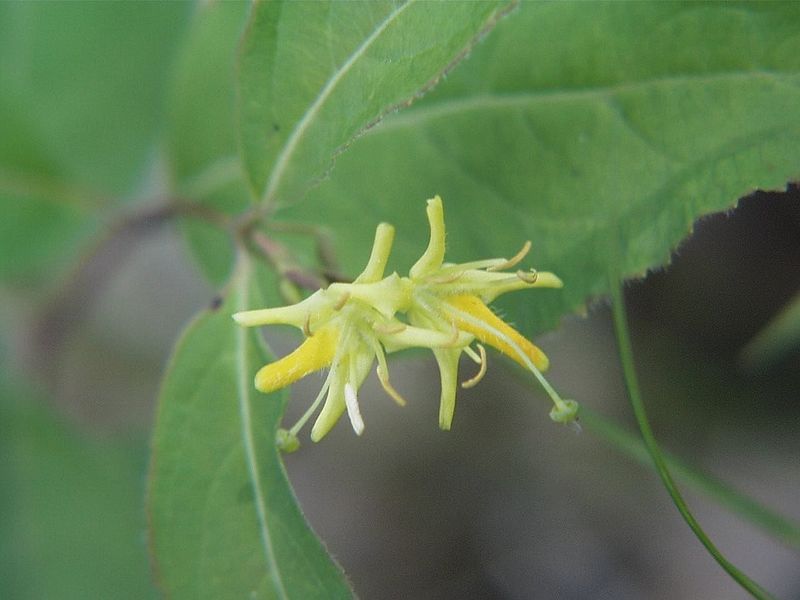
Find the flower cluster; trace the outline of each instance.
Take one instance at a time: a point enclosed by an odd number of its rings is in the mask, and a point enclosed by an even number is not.
[[[568,423],[574,421],[578,410],[577,402],[561,399],[540,373],[548,368],[548,359],[542,351],[496,315],[487,305],[499,296],[508,292],[535,287],[559,288],[563,284],[553,273],[519,270],[509,273],[529,253],[530,241],[511,259],[497,258],[457,264],[445,263],[445,228],[442,200],[437,196],[428,201],[427,214],[430,227],[430,240],[427,248],[405,278],[395,273],[384,275],[394,236],[394,227],[382,222],[377,228],[371,255],[363,272],[351,283],[334,283],[294,305],[241,312],[234,315],[236,322],[244,326],[290,324],[301,330],[307,338],[296,350],[259,370],[255,379],[255,388],[266,393],[282,388],[313,372],[329,367],[329,372],[319,394],[307,412],[291,430],[280,430],[279,443],[286,451],[298,447],[297,432],[326,399],[311,431],[312,441],[322,440],[346,410],[356,433],[360,435],[365,429],[358,402],[358,390],[376,362],[378,379],[389,396],[402,406],[406,402],[390,381],[386,355],[406,348],[419,347],[431,349],[439,366],[441,381],[439,427],[449,429],[453,418],[458,380],[458,365],[462,352],[479,364],[478,375],[461,383],[462,387],[475,386],[486,371],[486,353],[482,343],[493,347],[514,360],[537,377],[554,402],[550,415],[555,422]]]

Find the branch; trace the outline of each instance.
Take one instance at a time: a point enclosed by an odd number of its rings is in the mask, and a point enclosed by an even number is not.
[[[32,327],[28,360],[29,364],[43,375],[49,386],[54,384],[56,371],[53,367],[53,357],[59,354],[65,342],[91,311],[114,273],[118,272],[138,244],[165,224],[177,218],[188,217],[202,220],[226,228],[230,228],[230,221],[226,216],[207,206],[179,199],[172,198],[123,216],[110,223],[106,229],[50,298]]]

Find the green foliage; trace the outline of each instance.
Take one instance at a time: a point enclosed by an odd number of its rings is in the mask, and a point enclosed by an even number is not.
[[[145,520],[141,500],[143,489],[141,474],[145,457],[145,444],[128,444],[91,441],[55,419],[43,407],[35,405],[42,400],[26,390],[1,383],[0,388],[0,421],[3,433],[0,437],[2,488],[0,494],[0,597],[20,599],[60,598],[64,599],[111,598],[138,600],[157,597],[150,579],[146,550]]]
[[[308,186],[326,173],[333,158],[357,135],[389,111],[413,100],[417,95],[431,87],[510,6],[508,1],[496,0],[477,3],[464,2],[443,4],[410,2],[331,3],[326,5],[298,2],[257,2],[243,40],[239,69],[241,154],[255,195],[268,205],[287,204],[299,200]]]
[[[233,327],[232,313],[260,299],[248,290],[249,269],[242,265],[224,305],[199,317],[184,334],[175,351],[163,385],[153,445],[154,451],[148,504],[159,583],[169,598],[342,598],[351,596],[343,576],[306,524],[290,488],[274,440],[287,401],[283,392],[264,396],[252,389],[255,371],[270,359],[252,331]]]
[[[618,272],[629,277],[663,264],[698,216],[727,208],[753,189],[780,188],[798,172],[800,121],[800,39],[791,32],[800,15],[798,3],[757,3],[752,5],[656,3],[523,3],[513,18],[505,20],[435,92],[371,130],[340,157],[329,181],[313,190],[305,204],[283,214],[286,219],[314,221],[320,213],[336,235],[346,271],[356,273],[372,231],[349,223],[386,220],[399,227],[395,253],[403,267],[424,247],[426,233],[422,215],[407,205],[439,192],[445,201],[453,261],[488,255],[512,256],[525,238],[533,241],[530,266],[555,272],[566,282],[563,291],[536,294],[535,300],[522,294],[501,304],[530,333],[553,327],[560,317],[607,290],[607,263],[619,260]],[[617,236],[622,236],[621,254],[614,255]]]
[[[0,280],[24,283],[34,281],[65,265],[64,258],[73,258],[79,246],[97,227],[97,219],[82,206],[52,199],[48,192],[36,193],[31,185],[21,184],[26,190],[12,190],[9,185],[0,194],[0,207],[3,217],[0,221]]]
[[[247,456],[236,406],[227,418],[220,418],[219,398],[236,396],[236,367],[250,371],[258,364],[235,350],[229,310],[223,310],[198,322],[181,343],[164,386],[154,446],[156,456],[152,473],[151,502],[154,542],[162,583],[168,592],[179,596],[207,593],[212,597],[238,596],[254,589],[260,597],[290,595],[330,597],[349,594],[347,587],[307,528],[291,496],[273,441],[284,403],[265,404],[263,397],[253,404],[254,412],[271,406],[272,413],[253,420],[260,429],[243,434],[257,445],[254,456]],[[242,52],[241,93],[244,103],[252,103],[250,95],[276,93],[262,88],[263,66],[276,58],[263,47],[280,44],[284,58],[297,51],[294,35],[278,40],[271,29],[276,23],[291,32],[298,19],[305,25],[318,16],[337,52],[325,48],[325,64],[320,64],[318,87],[322,89],[326,81],[342,81],[341,87],[332,86],[330,95],[297,79],[297,64],[279,60],[279,70],[266,82],[280,85],[279,101],[268,104],[270,110],[287,113],[274,118],[288,130],[300,132],[295,141],[283,135],[285,163],[290,168],[288,179],[297,191],[324,172],[335,150],[392,105],[407,99],[438,77],[494,14],[495,4],[462,5],[463,16],[449,15],[448,24],[452,32],[408,50],[397,44],[419,25],[420,11],[401,8],[384,16],[387,6],[335,5],[326,16],[314,5],[256,5]],[[198,199],[230,213],[238,211],[236,177],[217,185],[216,171],[226,173],[224,166],[230,162],[230,70],[227,62],[238,25],[239,7],[217,5],[198,16],[181,62],[173,104],[176,115],[170,150],[179,190],[202,189]],[[397,60],[396,85],[381,85],[377,99],[353,73],[381,73],[373,55],[358,50],[358,44],[388,61]],[[196,229],[189,239],[201,263],[215,280],[220,275],[220,245],[198,237]],[[193,435],[176,439],[175,428],[188,429],[184,403],[191,396],[200,429]],[[250,485],[268,491],[264,505],[253,491],[248,505],[230,494]],[[211,372],[215,388],[197,393],[198,368]],[[240,405],[249,405],[255,392],[250,390],[251,374],[238,389]],[[305,127],[329,140],[325,146],[304,143]],[[264,168],[277,157],[264,156],[265,147],[249,146]],[[243,125],[244,146],[259,129],[258,122]],[[263,461],[256,470],[265,480],[247,470],[247,460]],[[243,119],[264,120],[263,109],[254,114],[243,109]],[[353,104],[363,110],[343,120],[341,113]],[[352,28],[354,17],[369,17],[368,26]],[[232,544],[203,544],[204,539],[217,541],[222,532]],[[225,456],[225,464],[210,470],[208,461]],[[227,51],[208,57],[207,48],[228,47]],[[279,20],[271,11],[285,9]],[[240,446],[231,458],[229,446]],[[436,23],[428,23],[423,30],[432,30]],[[198,569],[207,576],[197,581]],[[316,105],[313,95],[326,101]],[[376,19],[386,19],[384,28]],[[266,521],[257,521],[261,511]]]
[[[0,141],[0,207],[4,216],[0,232],[0,278],[29,279],[50,273],[67,258],[74,258],[77,247],[96,227],[99,212],[140,184],[148,162],[152,157],[162,114],[162,93],[171,66],[169,58],[181,34],[189,4],[19,3],[0,5]]]
[[[800,3],[516,3],[503,0],[476,2],[275,2],[150,3],[0,4],[0,280],[24,288],[62,272],[101,223],[142,199],[170,198],[164,214],[178,214],[191,254],[224,298],[220,306],[199,316],[186,330],[174,353],[160,394],[147,501],[157,582],[169,598],[350,598],[346,578],[306,523],[287,480],[274,438],[288,400],[285,394],[259,395],[252,386],[255,370],[272,358],[257,333],[234,326],[233,311],[264,306],[339,274],[330,264],[312,265],[317,224],[331,232],[342,271],[352,276],[364,266],[376,224],[385,220],[398,227],[391,267],[405,272],[428,242],[423,200],[440,193],[445,200],[449,261],[515,254],[526,238],[534,243],[529,265],[559,274],[566,287],[515,295],[500,303],[527,334],[545,330],[627,277],[660,267],[699,216],[726,208],[753,189],[777,188],[797,177],[800,160]],[[18,402],[1,403],[4,496],[1,597],[152,597],[142,550],[140,448],[86,441],[23,401],[28,394],[14,390]],[[776,535],[796,543],[796,526],[691,471],[688,480]],[[797,311],[792,309],[754,344],[751,358],[767,357],[796,338]],[[642,446],[602,424],[596,428],[618,446],[642,457]],[[162,150],[168,182],[160,181]]]
[[[173,186],[177,195],[231,214],[239,213],[248,204],[249,192],[237,155],[235,100],[235,71],[236,51],[249,6],[246,2],[218,2],[206,4],[196,12],[181,51],[171,92],[171,118],[168,131],[168,148]],[[229,234],[205,222],[190,221],[183,224],[188,243],[199,264],[211,281],[220,286],[229,276],[233,258],[233,250]]]

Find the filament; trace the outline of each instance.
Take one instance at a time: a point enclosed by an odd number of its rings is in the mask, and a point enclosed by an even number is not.
[[[461,387],[466,389],[473,387],[481,381],[485,375],[487,370],[487,357],[485,347],[481,344],[477,344],[480,354],[480,368],[478,373],[472,378],[461,383]]]

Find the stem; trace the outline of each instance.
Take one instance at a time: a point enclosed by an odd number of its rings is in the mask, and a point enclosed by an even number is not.
[[[250,238],[255,246],[279,275],[295,285],[312,292],[327,286],[327,282],[314,273],[299,266],[291,252],[287,247],[258,230],[253,230],[250,234]]]
[[[717,478],[696,468],[674,456],[667,453],[663,453],[667,465],[676,476],[686,484],[703,493],[743,519],[759,527],[766,533],[795,548],[800,548],[800,524],[768,508]],[[579,414],[582,423],[586,429],[618,450],[646,467],[651,467],[652,463],[648,451],[641,438],[608,418],[582,406]]]
[[[677,487],[669,471],[664,457],[650,427],[641,395],[635,369],[622,288],[616,277],[612,277],[610,282],[613,305],[614,324],[625,381],[630,401],[646,447],[662,481],[679,512],[694,534],[720,566],[743,588],[755,598],[762,599],[772,599],[771,595],[729,561],[712,542],[695,518]]]
[[[30,358],[33,367],[43,373],[51,384],[54,380],[53,357],[59,353],[64,343],[89,313],[111,277],[118,272],[137,246],[166,223],[180,217],[197,218],[225,228],[227,218],[210,207],[177,198],[168,198],[159,203],[122,216],[109,223],[103,232],[81,258],[76,266],[55,291],[34,323],[31,335],[32,351]]]
[[[289,598],[277,563],[274,545],[270,528],[268,524],[268,511],[264,486],[260,478],[261,471],[256,447],[252,417],[252,372],[248,348],[249,338],[252,334],[242,327],[237,327],[235,333],[237,398],[241,423],[241,431],[244,455],[254,499],[266,565],[274,587],[275,597],[283,599]],[[251,276],[251,268],[247,253],[239,248],[233,281],[237,296],[237,308],[240,312],[246,308]]]
[[[314,240],[317,256],[322,266],[327,273],[339,273],[339,268],[333,243],[328,233],[320,226],[304,223],[271,220],[267,225],[271,231],[302,235],[303,236],[310,237]]]

